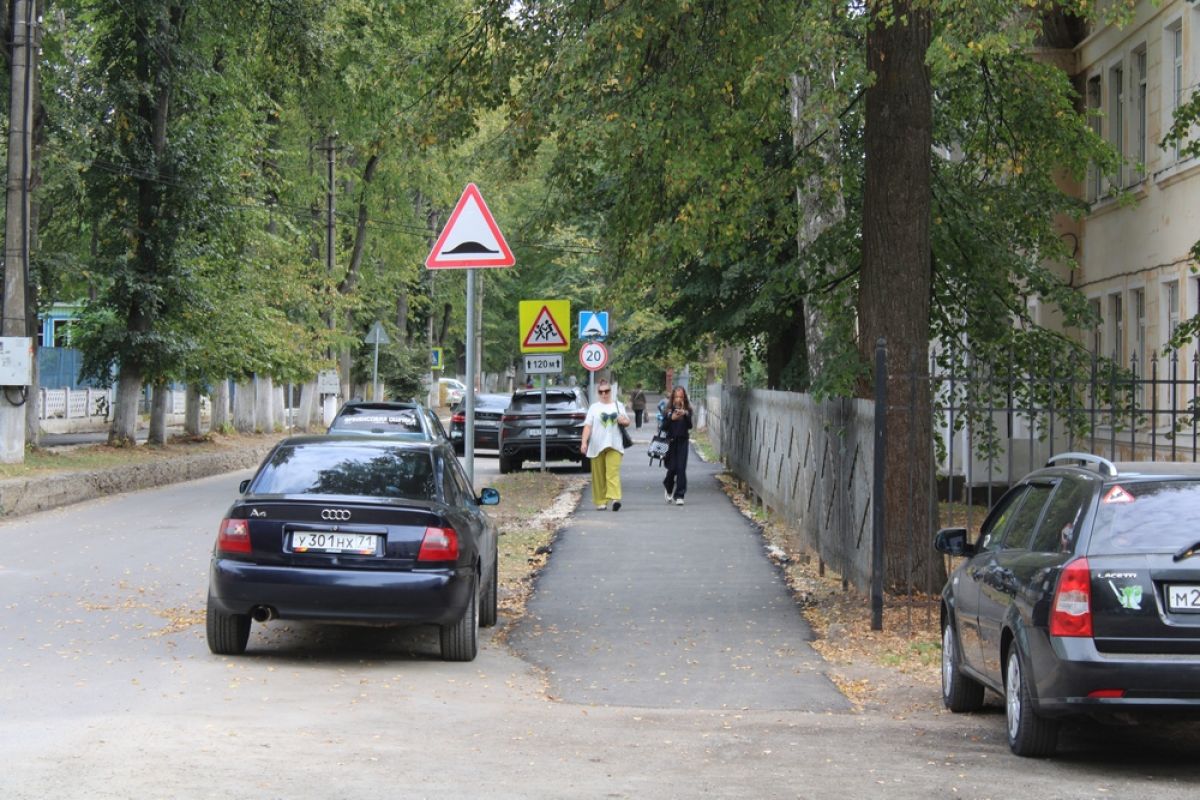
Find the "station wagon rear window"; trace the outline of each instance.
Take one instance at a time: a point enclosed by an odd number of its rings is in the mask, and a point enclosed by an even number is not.
[[[280,448],[272,455],[248,490],[255,494],[313,495],[344,495],[400,499],[437,500],[437,487],[429,451],[394,448],[336,446],[308,444]]]
[[[347,409],[333,422],[332,429],[339,432],[350,431],[358,432],[399,433],[423,434],[420,422],[415,411],[407,411],[357,410]]]
[[[1122,483],[1102,493],[1089,551],[1093,554],[1111,552],[1173,552],[1200,539],[1200,481],[1155,481]]]

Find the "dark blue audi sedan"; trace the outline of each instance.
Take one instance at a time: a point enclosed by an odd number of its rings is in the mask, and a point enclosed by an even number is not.
[[[432,624],[440,627],[441,656],[450,661],[473,661],[478,650],[478,627],[497,623],[497,531],[482,507],[499,503],[498,491],[486,488],[476,497],[448,441],[412,442],[381,438],[325,435],[292,437],[279,443],[266,458],[222,520],[211,560],[206,629],[209,648],[215,654],[233,655],[245,652],[252,621],[265,622],[274,618],[357,624]]]
[[[937,550],[965,560],[952,572],[941,596],[943,704],[954,713],[978,710],[988,688],[1004,697],[1009,747],[1021,756],[1046,756],[1055,752],[1061,719],[1087,715],[1104,722],[1170,716],[1200,717],[1200,474],[1200,465],[1168,463],[1115,463],[1088,453],[1065,453],[1020,481],[988,513],[976,541],[968,542],[966,528],[943,528],[934,540]]]

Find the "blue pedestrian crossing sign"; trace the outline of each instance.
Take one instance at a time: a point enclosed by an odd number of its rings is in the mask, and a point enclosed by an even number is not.
[[[580,339],[592,339],[601,340],[608,337],[609,325],[609,316],[607,311],[594,311],[586,310],[580,312],[578,326]]]

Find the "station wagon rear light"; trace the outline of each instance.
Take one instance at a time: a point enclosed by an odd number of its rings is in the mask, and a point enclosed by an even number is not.
[[[217,549],[222,552],[231,553],[251,553],[251,544],[248,521],[244,519],[227,519],[222,521],[219,531]]]
[[[1049,628],[1051,636],[1068,637],[1093,637],[1092,617],[1090,604],[1091,596],[1091,573],[1087,558],[1080,558],[1067,564],[1059,579],[1052,606]]]
[[[1101,689],[1089,692],[1088,697],[1098,699],[1112,699],[1123,698],[1127,692],[1123,689]]]
[[[425,531],[418,556],[418,561],[422,562],[431,561],[456,561],[459,553],[459,543],[458,536],[455,530],[451,528],[444,528],[428,527]]]
[[[465,422],[465,412],[460,412],[453,415],[451,419],[452,423],[461,423]]]

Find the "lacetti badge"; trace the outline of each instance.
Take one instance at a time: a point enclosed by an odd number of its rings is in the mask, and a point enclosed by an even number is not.
[[[1112,581],[1108,581],[1122,607],[1131,610],[1141,610],[1141,604],[1143,593],[1143,587],[1140,585],[1134,585],[1117,587]]]

